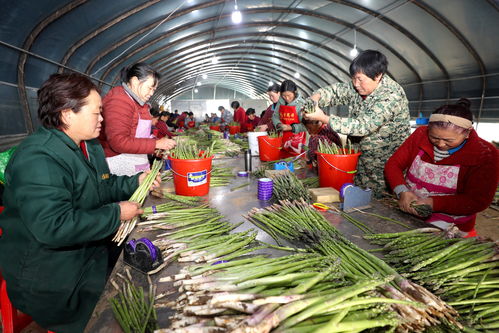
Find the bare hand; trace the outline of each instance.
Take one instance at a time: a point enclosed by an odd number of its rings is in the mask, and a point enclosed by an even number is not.
[[[163,137],[163,138],[156,141],[156,146],[154,147],[158,149],[169,150],[175,147],[176,145],[176,141],[168,138],[169,137]]]
[[[139,203],[127,201],[121,201],[123,202],[119,202],[120,210],[120,220],[123,221],[129,220],[143,213],[143,211],[141,208]]]
[[[405,191],[407,192],[403,192],[400,194],[399,205],[400,209],[405,212],[415,215],[419,216],[414,208],[411,207],[411,203],[420,199],[417,195],[410,191]]]
[[[315,105],[320,99],[321,95],[320,93],[316,93],[312,95],[311,94],[310,98],[314,103],[315,101]]]
[[[304,113],[303,116],[306,120],[318,120],[325,124],[329,123],[329,116],[324,113],[323,110],[316,106],[315,108],[315,112],[313,113]]]
[[[433,199],[430,197],[426,198],[418,198],[418,201],[417,199],[416,204],[422,204],[429,205],[432,209],[433,211]]]
[[[152,190],[159,187],[161,183],[161,177],[159,173],[156,175],[156,179],[153,182],[152,186],[151,186],[150,190]],[[140,174],[140,175],[138,179],[139,183],[140,186],[147,176],[151,171],[149,170],[147,170]]]
[[[292,130],[292,126],[291,125],[283,124],[282,123],[281,130],[284,131],[290,131]]]

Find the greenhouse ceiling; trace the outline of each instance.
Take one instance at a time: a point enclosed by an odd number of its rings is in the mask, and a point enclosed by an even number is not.
[[[97,81],[103,94],[118,83],[119,72],[122,67],[141,61],[151,64],[163,75],[152,102],[158,104],[177,98],[206,98],[201,92],[212,91],[204,95],[214,96],[217,89],[226,89],[248,98],[264,98],[269,83],[289,78],[297,83],[302,94],[308,96],[317,88],[340,81],[349,81],[348,67],[356,50],[376,49],[385,54],[389,61],[389,74],[403,86],[409,99],[412,116],[429,113],[437,106],[464,96],[471,100],[476,121],[496,121],[499,117],[499,2],[492,0],[428,0],[424,1],[388,0],[296,0],[292,1],[158,0],[145,1],[135,0],[75,0],[1,1],[0,26],[0,99],[0,136],[20,135],[32,132],[37,126],[36,90],[53,72],[74,71],[86,74]]]

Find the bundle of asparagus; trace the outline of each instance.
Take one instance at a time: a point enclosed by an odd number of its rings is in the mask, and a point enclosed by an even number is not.
[[[498,304],[499,286],[498,280],[499,274],[499,252],[496,243],[473,239],[447,238],[453,232],[443,232],[438,229],[430,228],[424,228],[398,233],[364,235],[365,238],[376,244],[382,245],[386,252],[384,259],[396,267],[398,271],[428,287],[450,304],[455,307],[464,319],[466,324],[472,326],[476,329],[499,329],[499,308]]]
[[[305,188],[315,188],[319,187],[319,177],[317,176],[313,177],[309,177],[301,179],[300,180],[301,184],[302,183]]]
[[[213,166],[211,174],[210,185],[210,187],[214,187],[225,186],[231,183],[232,180],[234,179],[233,168],[229,167]]]
[[[150,173],[146,177],[130,198],[129,201],[136,202],[142,205],[143,204],[156,177],[163,164],[163,160],[155,160],[152,165]],[[119,228],[112,241],[117,242],[119,246],[126,238],[131,232],[135,226],[137,221],[137,217],[127,221],[122,221]]]
[[[321,153],[328,154],[342,155],[355,154],[359,152],[357,145],[355,145],[351,144],[350,140],[347,140],[347,145],[344,147],[340,147],[333,142],[329,142],[325,140],[320,140],[318,146],[317,151]]]
[[[119,292],[117,296],[109,300],[114,315],[121,327],[125,333],[152,332],[158,328],[157,323],[157,316],[154,308],[155,292],[156,288],[151,284],[147,296],[142,288],[137,288],[131,281],[130,273],[127,271],[129,278],[122,277],[124,281],[121,288],[113,281],[115,286]]]
[[[184,140],[177,140],[177,144],[174,149],[170,150],[170,154],[173,158],[180,159],[199,159],[211,157],[213,155],[213,151],[214,141],[210,146],[203,150],[198,148],[197,144],[193,144],[189,143]]]

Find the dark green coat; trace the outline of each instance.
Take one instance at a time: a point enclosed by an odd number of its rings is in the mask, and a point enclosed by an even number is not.
[[[28,137],[21,143],[7,166],[4,199],[5,210],[0,216],[0,227],[4,230],[0,240],[0,268],[6,280],[9,295],[14,306],[29,315],[42,326],[58,333],[77,333],[83,330],[104,287],[107,268],[109,237],[118,229],[120,212],[118,201],[127,200],[138,186],[138,176],[131,177],[110,175],[102,148],[97,140],[86,141],[90,160],[85,158],[80,148],[63,132],[53,129],[40,128],[36,133]]]

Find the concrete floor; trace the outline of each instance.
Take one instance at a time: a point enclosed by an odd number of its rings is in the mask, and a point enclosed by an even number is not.
[[[492,206],[477,215],[477,219],[476,226],[477,233],[480,237],[489,238],[495,241],[499,240],[499,206]]]

